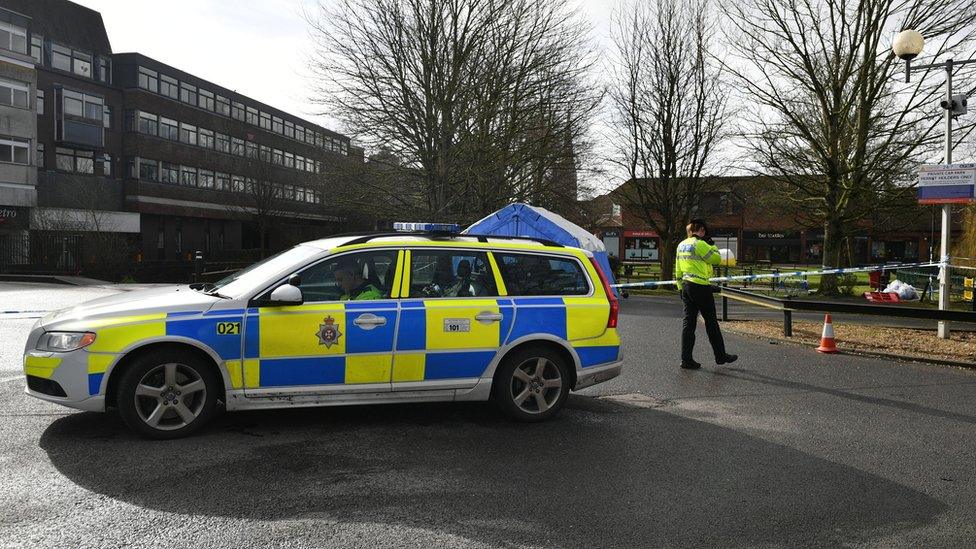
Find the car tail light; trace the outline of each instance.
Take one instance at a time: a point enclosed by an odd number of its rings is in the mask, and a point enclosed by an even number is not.
[[[591,257],[590,260],[594,268],[599,276],[606,294],[610,303],[610,310],[608,319],[607,328],[617,328],[619,309],[619,302],[613,290],[610,285],[607,277],[600,265],[597,263],[596,259]]]

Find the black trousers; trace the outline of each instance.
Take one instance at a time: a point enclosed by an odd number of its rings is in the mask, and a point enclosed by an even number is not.
[[[712,286],[683,282],[681,294],[684,310],[682,337],[682,363],[693,363],[693,352],[696,338],[695,333],[697,325],[697,318],[699,314],[703,317],[709,341],[712,347],[716,359],[724,358],[726,354],[724,342],[717,319]]]

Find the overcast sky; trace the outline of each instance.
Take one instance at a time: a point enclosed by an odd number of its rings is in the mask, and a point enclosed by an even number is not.
[[[74,0],[80,4],[101,12],[115,53],[138,52],[293,114],[307,118],[338,131],[344,131],[334,119],[320,115],[308,100],[312,90],[307,64],[310,48],[303,10],[316,10],[317,0],[168,0],[164,2],[147,0]],[[577,0],[582,11],[594,24],[594,39],[601,40],[609,27],[609,2],[599,0]]]

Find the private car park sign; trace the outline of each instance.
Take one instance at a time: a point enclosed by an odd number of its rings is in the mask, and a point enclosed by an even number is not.
[[[976,164],[954,164],[948,165],[940,164],[938,165],[924,165],[919,168],[919,176],[917,188],[917,197],[920,204],[938,204],[967,203],[974,200],[976,185]]]

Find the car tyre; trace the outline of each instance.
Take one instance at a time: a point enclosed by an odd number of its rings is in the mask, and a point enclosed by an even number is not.
[[[169,350],[149,353],[139,357],[123,372],[116,397],[118,411],[124,423],[139,435],[153,439],[173,439],[186,436],[196,431],[208,422],[216,413],[219,382],[212,365],[193,353],[180,350]]]
[[[567,400],[570,389],[570,369],[562,355],[551,349],[541,346],[530,346],[516,350],[505,357],[494,375],[492,391],[492,399],[501,412],[511,419],[520,422],[538,422],[546,420],[557,414]]]

